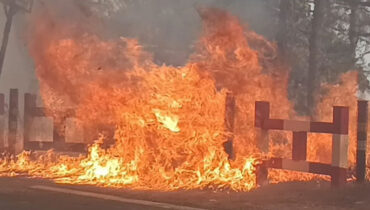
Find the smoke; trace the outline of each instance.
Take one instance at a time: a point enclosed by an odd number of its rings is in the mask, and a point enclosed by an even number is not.
[[[138,39],[144,46],[147,51],[152,52],[156,63],[160,64],[164,63],[177,66],[185,64],[193,51],[201,31],[201,19],[198,14],[196,8],[201,7],[210,7],[223,9],[240,18],[243,23],[250,25],[250,28],[258,33],[271,38],[273,33],[272,21],[271,15],[262,1],[256,0],[189,0],[185,1],[161,0],[106,0],[102,1],[92,0],[66,0],[62,1],[46,0],[39,0],[37,2],[34,14],[38,15],[47,11],[53,13],[56,22],[62,21],[71,25],[78,23],[80,30],[97,35],[105,39],[116,39],[122,36]]]
[[[57,34],[62,38],[72,38],[79,35],[88,34],[93,34],[104,40],[116,40],[122,36],[137,39],[142,44],[146,51],[152,53],[156,63],[178,66],[184,65],[194,51],[202,31],[202,22],[196,8],[201,7],[211,7],[223,9],[238,17],[244,25],[249,25],[251,29],[266,37],[271,38],[273,34],[273,24],[270,12],[261,0],[139,0],[65,0],[61,1],[53,0],[35,0],[32,13],[18,13],[14,19],[0,84],[1,93],[8,93],[10,88],[19,88],[20,94],[27,93],[39,93],[39,84],[35,72],[36,67],[28,51],[30,42],[29,35],[33,28],[33,21],[36,17],[45,18],[54,17],[49,20],[41,37],[48,38],[48,34]],[[79,30],[71,30],[76,34],[66,34],[58,27],[61,23]],[[5,18],[2,10],[0,10],[0,28],[4,28]]]
[[[208,7],[219,8],[227,11],[241,19],[243,23],[250,24],[252,29],[264,35],[269,35],[269,31],[268,18],[268,12],[261,1],[251,0],[190,0],[184,1],[162,0],[148,0],[142,1],[133,1],[110,18],[105,24],[111,28],[115,36],[123,35],[129,37],[134,37],[139,39],[140,43],[144,43],[144,46],[150,51],[154,53],[154,58],[157,63],[165,63],[175,65],[181,65],[185,63],[190,55],[193,51],[201,31],[201,19],[198,14],[196,8],[201,7],[207,8]]]

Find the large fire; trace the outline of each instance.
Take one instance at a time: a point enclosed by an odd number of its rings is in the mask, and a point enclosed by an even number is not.
[[[72,157],[58,154],[52,151],[40,155],[23,152],[15,158],[9,157],[2,159],[0,163],[0,176],[27,175],[33,177],[50,178],[60,183],[89,184],[140,189],[166,190],[208,188],[247,191],[256,187],[255,166],[262,156],[256,147],[257,136],[254,126],[254,101],[264,100],[272,102],[272,116],[284,118],[297,118],[287,97],[287,71],[266,65],[275,54],[275,46],[260,36],[242,27],[237,18],[221,11],[208,9],[200,11],[204,26],[204,30],[196,51],[185,66],[177,67],[155,64],[150,56],[135,39],[104,40],[91,34],[79,33],[78,26],[60,24],[52,19],[38,19],[31,40],[30,51],[36,65],[43,101],[51,116],[58,118],[58,113],[70,107],[74,108],[81,127],[93,132],[89,140],[97,139],[89,148],[88,156]],[[322,100],[317,110],[319,119],[330,120],[332,105],[351,105],[351,126],[355,125],[354,103],[357,84],[347,81],[355,81],[355,74],[351,73],[343,77],[343,84],[337,88],[331,87],[327,97]],[[225,128],[225,100],[227,92],[231,92],[235,95],[237,107],[234,136],[235,160],[229,160],[223,145],[230,134]],[[308,155],[310,160],[330,162],[330,152],[331,146],[325,136],[313,135],[310,139]],[[271,155],[287,157],[291,156],[291,137],[285,132],[272,132],[270,136],[271,140]],[[273,171],[271,175],[272,180],[279,181],[313,179],[313,175],[305,175],[289,172]],[[355,127],[351,127],[350,163],[354,163],[354,143]],[[114,142],[109,148],[101,145],[113,138]]]

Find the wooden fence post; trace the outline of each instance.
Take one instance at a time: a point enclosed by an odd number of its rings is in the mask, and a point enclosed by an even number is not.
[[[4,94],[0,94],[0,152],[4,151],[5,149],[5,116],[5,98]]]
[[[264,102],[256,101],[255,104],[255,120],[256,138],[256,142],[258,147],[262,153],[268,154],[269,150],[269,145],[268,130],[263,127],[266,122],[270,117],[270,105],[268,102]]]
[[[368,117],[368,102],[366,101],[358,101],[358,108],[357,129],[357,138],[356,169],[356,178],[358,183],[362,183],[365,181],[366,171],[366,161],[367,139]]]
[[[256,145],[263,155],[267,155],[269,152],[269,141],[268,130],[263,127],[266,122],[270,117],[270,105],[268,102],[264,102],[256,101],[255,104],[255,118],[256,140]],[[262,163],[261,165],[257,166],[256,173],[256,181],[257,185],[262,186],[266,185],[269,183],[268,178],[268,168],[266,164]]]
[[[16,144],[18,127],[18,89],[10,89],[9,102],[9,109],[8,128],[8,150],[10,154],[15,154],[16,150],[15,148]]]
[[[292,160],[302,161],[306,161],[307,153],[307,132],[303,132],[305,131],[301,132],[293,132],[292,149]]]
[[[334,130],[332,140],[332,167],[333,169],[331,178],[331,182],[333,186],[339,186],[345,184],[346,182],[348,163],[348,147],[349,141],[348,137],[349,119],[349,107],[343,107],[335,106],[333,112],[333,120]]]
[[[349,108],[341,106],[334,106],[333,111],[333,122],[319,122],[303,121],[279,119],[271,119],[269,116],[269,103],[267,102],[257,101],[255,105],[256,106],[255,115],[255,127],[266,133],[269,129],[274,130],[280,130],[291,131],[293,132],[292,155],[292,159],[276,158],[269,158],[268,160],[264,160],[262,164],[258,166],[256,173],[257,181],[258,186],[268,182],[267,178],[268,174],[268,168],[272,168],[306,172],[318,174],[331,175],[332,186],[337,186],[346,184],[348,163],[348,146],[349,142],[348,138],[349,126]],[[314,133],[327,133],[332,134],[332,161],[331,165],[320,163],[307,161],[307,132]],[[268,139],[260,138],[257,135],[257,140],[260,141],[260,149],[262,153],[268,151]]]
[[[227,135],[227,140],[224,144],[224,148],[227,154],[228,154],[228,158],[234,160],[235,157],[233,149],[234,130],[235,116],[236,108],[235,97],[231,94],[233,93],[227,93],[226,97],[225,106],[225,124]]]
[[[24,148],[28,148],[29,147],[30,135],[30,130],[33,118],[32,111],[36,106],[36,96],[29,93],[26,93],[24,96],[24,136],[23,134],[24,139],[23,144],[24,142]]]

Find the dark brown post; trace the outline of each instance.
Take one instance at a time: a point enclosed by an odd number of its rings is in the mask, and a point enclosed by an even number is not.
[[[0,115],[4,115],[5,113],[5,95],[4,94],[0,94]]]
[[[357,143],[356,164],[356,176],[357,182],[361,183],[365,181],[366,171],[366,157],[367,143],[368,113],[368,102],[366,101],[358,101],[358,110],[357,139]]]
[[[66,149],[65,147],[66,147],[65,137],[65,133],[61,133],[61,127],[65,126],[65,119],[58,123],[54,118],[53,123],[53,143],[56,150],[58,150],[62,151]],[[63,131],[64,132],[65,132],[64,128]]]
[[[265,186],[269,184],[268,175],[268,163],[269,162],[265,161],[264,162],[256,167],[256,184],[259,186]]]
[[[343,107],[335,106],[333,113],[333,126],[334,124],[332,143],[332,171],[331,182],[333,186],[338,186],[343,185],[346,183],[348,163],[348,145],[349,141],[348,137],[349,117],[349,107]]]
[[[8,129],[8,149],[9,153],[14,154],[16,153],[15,148],[17,136],[18,124],[18,89],[10,89],[9,102],[9,110]]]
[[[4,117],[5,113],[5,98],[4,94],[0,94],[0,152],[2,152],[5,148],[5,135],[4,137],[5,131],[5,121]]]
[[[230,159],[234,160],[235,157],[233,149],[234,129],[235,118],[236,106],[235,99],[232,93],[227,93],[226,97],[225,106],[225,124],[227,135],[227,140],[224,144],[224,148]]]
[[[304,161],[306,160],[307,152],[307,132],[293,132],[293,136],[292,151],[292,159],[295,160],[300,161]]]
[[[257,130],[256,131],[257,136],[256,137],[256,141],[258,148],[264,153],[268,153],[269,151],[269,147],[268,132],[269,131],[264,128],[264,124],[269,120],[270,110],[270,105],[268,102],[258,101],[256,102],[255,103],[255,126]]]
[[[256,138],[256,143],[260,151],[265,155],[267,155],[269,151],[269,149],[268,130],[264,128],[265,123],[269,120],[270,116],[270,106],[269,102],[260,101],[256,101],[255,104],[255,116]],[[257,185],[262,186],[267,185],[268,183],[268,168],[265,162],[264,163],[258,166],[257,165],[256,174],[256,181]]]
[[[23,134],[24,140],[24,148],[27,149],[29,148],[30,134],[30,130],[32,122],[33,116],[32,110],[36,107],[36,96],[28,93],[27,92],[24,96],[24,136]]]

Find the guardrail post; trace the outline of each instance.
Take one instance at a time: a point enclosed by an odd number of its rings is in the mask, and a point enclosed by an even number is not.
[[[234,129],[235,118],[236,106],[235,97],[231,94],[233,93],[227,93],[225,103],[225,124],[227,135],[227,140],[224,144],[224,148],[227,154],[228,154],[228,158],[233,160],[235,157],[233,149]]]
[[[255,118],[256,138],[256,143],[261,152],[267,154],[269,151],[269,147],[268,130],[264,128],[264,126],[265,122],[269,119],[270,111],[270,104],[267,102],[256,101],[255,104]]]
[[[368,102],[366,101],[358,101],[358,108],[357,129],[357,138],[356,169],[356,179],[358,183],[361,183],[365,181],[366,171],[366,161],[367,139],[368,117]]]
[[[4,94],[0,94],[0,152],[4,151],[5,149],[5,98]]]
[[[15,154],[16,150],[15,148],[16,144],[18,127],[18,89],[10,89],[9,102],[9,108],[8,127],[8,150],[10,154]]]
[[[293,132],[292,151],[292,159],[294,160],[298,160],[305,161],[307,156],[307,132]]]
[[[270,116],[270,105],[268,102],[260,101],[256,101],[255,104],[255,127],[256,137],[255,141],[258,148],[261,152],[264,155],[268,155],[269,151],[269,146],[268,129],[264,129],[264,125],[269,118]],[[269,183],[268,178],[268,168],[266,164],[267,163],[262,163],[261,165],[257,166],[256,173],[256,181],[257,185],[262,186],[266,185]]]
[[[332,161],[333,173],[331,177],[331,182],[333,186],[337,186],[345,184],[346,182],[348,163],[348,147],[349,141],[348,137],[349,117],[349,107],[341,107],[335,106],[333,113],[333,120],[334,130],[332,140]]]
[[[24,96],[24,135],[23,133],[24,141],[24,148],[28,148],[29,147],[30,135],[30,130],[33,118],[32,111],[36,106],[36,95],[30,94],[31,93],[26,93]]]
[[[257,169],[257,184],[262,185],[267,182],[268,184],[267,175],[268,168],[272,168],[306,172],[318,174],[331,175],[332,186],[338,186],[346,183],[348,163],[348,146],[349,142],[348,138],[349,122],[349,108],[347,107],[335,106],[333,110],[333,122],[318,122],[291,120],[269,118],[269,102],[256,102],[255,121],[255,127],[267,133],[268,130],[278,130],[291,131],[293,132],[292,155],[292,159],[274,158],[266,157],[270,159],[264,161]],[[327,133],[332,134],[332,161],[331,165],[306,161],[307,157],[307,132],[316,133]],[[257,137],[258,144],[262,153],[268,152],[268,140]]]

